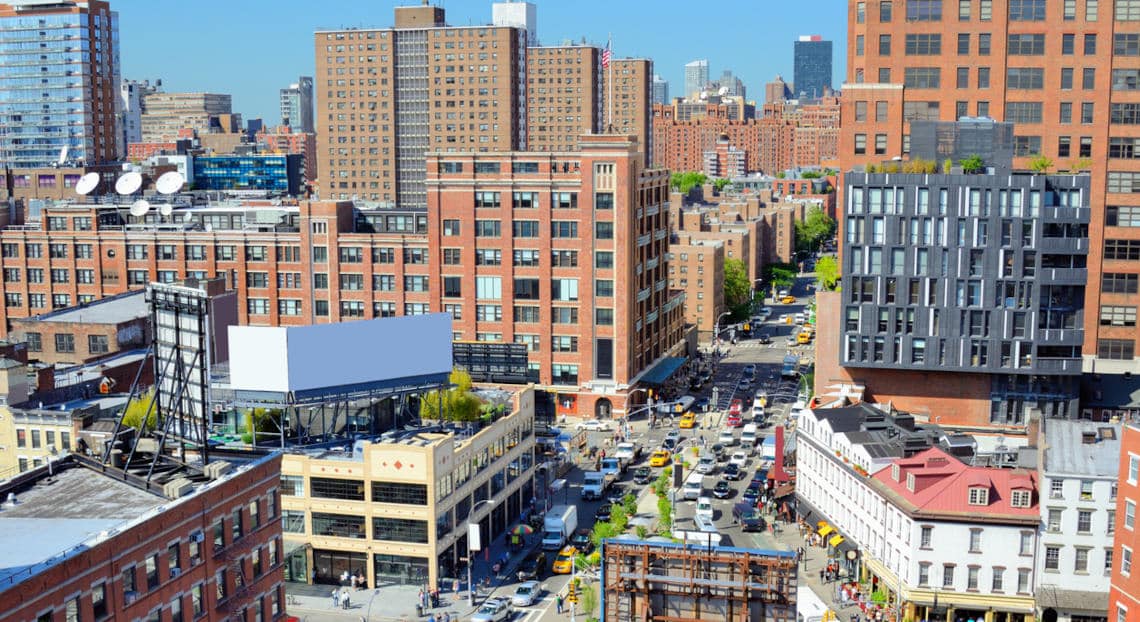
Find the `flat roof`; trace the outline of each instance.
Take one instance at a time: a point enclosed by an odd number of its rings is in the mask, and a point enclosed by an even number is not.
[[[0,558],[0,584],[13,583],[39,572],[57,562],[59,556],[66,556],[86,548],[83,543],[101,532],[135,520],[141,515],[168,502],[165,498],[83,467],[65,469],[49,478],[43,478],[31,487],[17,494],[17,503],[12,506],[5,503],[0,507],[0,550],[5,552]]]
[[[84,305],[71,307],[31,318],[41,322],[85,323],[92,324],[114,324],[148,316],[149,310],[143,289],[119,295],[101,299]]]
[[[1120,450],[1121,425],[1112,423],[1050,419],[1045,424],[1045,448],[1044,472],[1051,473],[1097,476],[1114,478],[1118,475]]]

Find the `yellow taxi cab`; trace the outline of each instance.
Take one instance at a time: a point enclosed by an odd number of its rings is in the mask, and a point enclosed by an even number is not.
[[[572,569],[573,558],[577,555],[577,549],[573,546],[569,545],[560,550],[552,565],[552,572],[556,574],[567,574],[571,573]]]
[[[812,339],[812,333],[805,331],[801,331],[797,336],[797,344],[808,344]]]
[[[671,457],[670,451],[665,450],[657,450],[651,455],[649,463],[651,467],[661,467],[669,465]]]
[[[781,298],[780,301],[783,304],[794,304],[796,301],[796,297],[788,295]]]
[[[692,429],[695,425],[695,414],[691,412],[686,412],[680,419],[679,423],[679,427],[683,429]]]

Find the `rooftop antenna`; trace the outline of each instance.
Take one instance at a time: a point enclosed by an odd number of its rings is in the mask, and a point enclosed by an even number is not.
[[[170,203],[167,203],[160,205],[159,210],[160,215],[164,218],[170,217],[173,212],[173,207]]]
[[[81,196],[85,196],[96,190],[100,181],[100,175],[96,172],[88,172],[82,176],[76,184],[75,189],[76,193]]]
[[[115,186],[116,193],[122,196],[128,196],[133,194],[141,188],[142,182],[142,178],[140,173],[132,171],[124,174],[117,179]]]
[[[66,145],[61,148],[59,157],[56,166],[61,167],[65,165],[69,151],[69,146]]]
[[[179,192],[182,188],[185,182],[183,175],[177,171],[169,171],[159,176],[156,182],[155,186],[158,193],[164,195],[170,195]]]
[[[141,218],[147,214],[151,206],[148,200],[142,199],[138,199],[132,203],[129,209],[129,213],[136,218]]]

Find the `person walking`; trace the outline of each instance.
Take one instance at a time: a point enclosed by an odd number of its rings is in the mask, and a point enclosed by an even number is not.
[[[557,595],[555,601],[556,607],[556,611],[559,615],[563,613],[563,598],[561,594]]]
[[[339,590],[335,588],[331,590],[332,606],[335,608],[339,606]]]

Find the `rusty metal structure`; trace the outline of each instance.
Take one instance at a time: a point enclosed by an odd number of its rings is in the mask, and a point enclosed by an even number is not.
[[[611,539],[603,542],[601,550],[602,619],[608,622],[796,622],[797,562],[795,552],[641,541]]]

